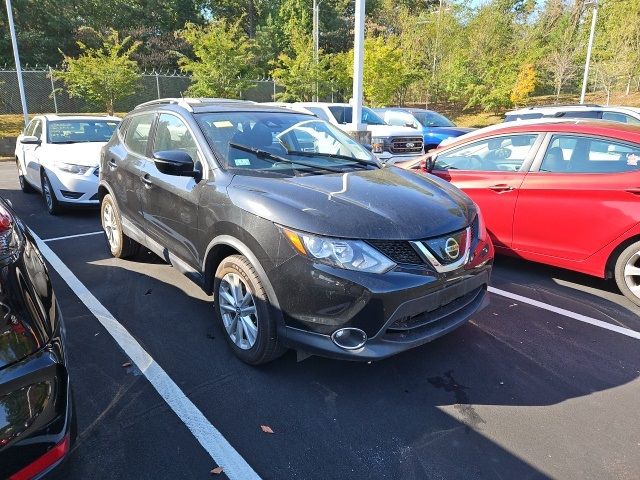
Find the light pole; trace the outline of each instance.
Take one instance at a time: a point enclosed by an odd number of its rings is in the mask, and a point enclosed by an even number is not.
[[[25,125],[26,127],[29,121],[26,101],[23,82],[22,72],[19,55],[12,10],[11,0],[6,0],[6,7],[8,18],[11,40],[12,38],[12,44],[17,76],[20,97],[24,118]]]
[[[594,4],[591,26],[586,59],[580,100],[580,104],[584,104],[585,95],[587,86],[590,63],[590,59],[591,55],[595,32],[595,28],[596,24],[598,8],[598,0],[594,0],[592,3]]]
[[[364,41],[365,0],[355,0],[355,21],[354,44],[353,100],[352,111],[352,128],[356,136],[364,130],[362,122],[363,84]]]
[[[323,0],[313,0],[313,54],[314,62],[317,68],[319,61],[319,16],[320,12],[319,7]],[[318,100],[318,96],[319,88],[317,78],[314,84],[314,101],[317,102]]]

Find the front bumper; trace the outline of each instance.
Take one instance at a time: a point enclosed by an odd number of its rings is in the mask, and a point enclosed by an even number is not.
[[[280,325],[279,336],[286,346],[309,353],[339,359],[362,360],[379,360],[426,343],[455,329],[488,304],[487,290],[491,272],[493,251],[489,243],[485,258],[478,264],[470,263],[453,272],[438,273],[427,266],[415,266],[401,265],[394,270],[383,275],[370,274],[333,268],[320,264],[315,264],[300,256],[293,257],[272,271],[269,276],[278,298],[284,322]],[[356,328],[366,333],[368,341],[358,350],[345,350],[332,342],[331,335],[341,328]]]
[[[90,206],[99,204],[98,191],[99,178],[95,174],[96,169],[93,168],[83,175],[74,174],[57,170],[47,170],[48,177],[54,190],[55,195],[59,202],[71,205],[83,205]]]

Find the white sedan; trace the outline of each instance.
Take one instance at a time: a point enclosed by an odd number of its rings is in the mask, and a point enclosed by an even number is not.
[[[73,116],[41,115],[33,118],[23,133],[17,138],[15,154],[21,188],[25,193],[36,190],[42,193],[48,213],[56,215],[65,206],[83,206],[98,205],[98,168],[101,148],[108,142],[120,121],[118,117],[102,116]]]

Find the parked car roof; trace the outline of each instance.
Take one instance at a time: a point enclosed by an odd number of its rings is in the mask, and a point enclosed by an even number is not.
[[[552,132],[581,133],[616,138],[640,143],[640,126],[629,124],[616,123],[602,120],[582,119],[554,119],[525,120],[498,124],[476,130],[457,138],[445,146],[448,148],[475,138],[479,139],[490,135],[529,132]]]

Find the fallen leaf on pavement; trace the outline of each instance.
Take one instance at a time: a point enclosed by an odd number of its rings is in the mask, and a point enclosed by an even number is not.
[[[213,469],[212,469],[210,473],[215,475],[219,475],[224,471],[222,467],[217,467]]]
[[[271,427],[265,425],[261,425],[261,429],[264,433],[273,434],[274,434],[274,432]]]
[[[126,368],[127,367],[131,367],[132,363],[131,365],[131,362],[126,362],[122,364],[122,367]]]

